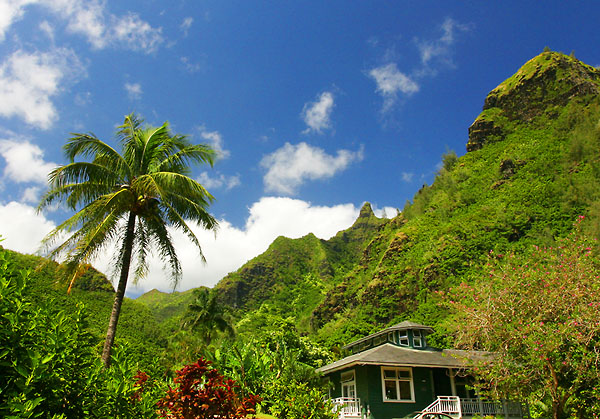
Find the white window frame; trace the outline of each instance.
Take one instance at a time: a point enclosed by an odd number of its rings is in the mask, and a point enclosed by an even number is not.
[[[414,329],[413,332],[413,347],[418,348],[423,348],[424,346],[424,335],[422,330],[418,329]]]
[[[412,368],[408,367],[390,367],[382,366],[381,369],[382,395],[383,402],[400,403],[414,403],[415,401],[414,384]],[[410,399],[388,399],[386,395],[385,386],[386,381],[394,381],[396,385],[396,394],[400,397],[400,389],[399,382],[408,382],[410,386]],[[396,378],[392,379],[389,378],[385,379],[385,370],[394,370],[396,373]],[[409,371],[409,378],[398,378],[398,371]]]
[[[400,346],[410,346],[408,334],[408,330],[399,330],[398,333],[399,339],[398,341]]]
[[[344,394],[344,387],[352,388],[351,392],[354,393],[354,396],[347,396],[354,399],[358,398],[357,397],[356,380],[356,374],[354,368],[353,370],[345,371],[340,375],[341,393],[342,397],[347,397]],[[344,376],[348,377],[351,373],[351,379],[344,379]]]

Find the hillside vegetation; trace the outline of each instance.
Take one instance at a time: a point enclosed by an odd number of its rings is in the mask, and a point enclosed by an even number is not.
[[[335,347],[391,323],[409,318],[435,326],[447,315],[437,307],[433,292],[479,277],[489,252],[519,251],[535,244],[544,245],[568,234],[577,215],[588,215],[585,229],[592,234],[600,231],[600,147],[599,108],[600,71],[573,58],[556,52],[544,52],[530,61],[490,93],[485,100],[483,110],[469,129],[466,155],[459,157],[453,152],[447,153],[432,185],[424,185],[394,219],[378,219],[366,203],[355,225],[328,240],[320,240],[311,234],[296,240],[279,237],[266,251],[223,279],[216,287],[221,299],[233,309],[243,324],[265,311],[294,319],[299,330],[308,333],[329,347]],[[440,329],[437,344],[444,345],[445,330]]]
[[[77,281],[70,294],[67,294],[67,284],[57,281],[59,265],[37,256],[27,255],[0,248],[0,251],[7,262],[16,269],[13,275],[19,275],[18,271],[29,272],[28,286],[24,290],[23,295],[26,301],[38,307],[47,307],[52,312],[75,312],[78,305],[83,304],[90,341],[99,348],[104,339],[113,301],[113,287],[103,274],[90,267],[86,273]],[[121,328],[117,340],[117,344],[126,345],[132,358],[143,364],[152,365],[167,347],[167,341],[158,323],[154,319],[150,310],[145,305],[127,298],[124,302],[124,313],[120,323]]]
[[[538,402],[536,417],[546,417],[552,404],[555,414],[570,411],[582,418],[594,410],[600,395],[592,383],[597,383],[597,301],[591,298],[597,296],[597,254],[588,238],[600,235],[600,71],[564,54],[545,52],[531,60],[487,96],[482,111],[470,128],[464,157],[448,151],[432,185],[424,185],[394,218],[377,218],[367,202],[353,226],[324,241],[311,233],[299,239],[277,238],[266,251],[221,280],[213,290],[200,289],[168,294],[154,290],[135,300],[125,299],[111,367],[100,364],[99,353],[110,314],[114,289],[102,274],[90,267],[68,295],[65,284],[56,282],[61,266],[38,257],[0,249],[0,370],[6,379],[1,390],[0,415],[17,413],[24,417],[126,417],[177,417],[175,409],[199,409],[198,400],[208,400],[221,417],[228,417],[233,408],[248,414],[255,409],[283,419],[305,417],[332,419],[334,415],[316,369],[340,356],[340,346],[392,323],[408,319],[436,327],[428,342],[440,347],[455,343],[470,344],[472,349],[483,349],[481,338],[448,328],[453,302],[443,298],[461,290],[474,297],[455,326],[465,326],[477,306],[482,289],[492,297],[514,290],[506,299],[511,303],[531,274],[546,278],[553,265],[528,266],[531,256],[559,244],[558,260],[570,255],[575,259],[558,265],[578,266],[590,285],[572,281],[572,275],[556,276],[551,295],[543,279],[539,284],[551,302],[571,288],[572,300],[560,298],[567,310],[583,308],[590,331],[582,345],[578,312],[569,330],[560,310],[553,324],[549,315],[540,321],[519,321],[534,329],[514,336],[518,341],[555,341],[556,369],[565,372],[567,386],[550,376],[550,385],[540,387],[540,379],[524,390],[522,380],[508,374],[518,397]],[[491,280],[489,267],[514,252],[514,277],[500,275]],[[531,287],[524,313],[534,317],[540,304],[551,311],[560,305],[543,302]],[[560,243],[573,232],[576,219],[577,233],[589,241],[575,241],[569,253]],[[518,365],[541,358],[526,345]],[[560,389],[572,398],[549,398],[546,388]],[[501,315],[498,330],[505,332],[505,319],[516,315]],[[229,392],[216,398],[213,393],[226,386]],[[219,373],[238,382],[235,387]],[[561,281],[573,282],[571,287],[561,286]],[[201,386],[183,385],[193,380]]]

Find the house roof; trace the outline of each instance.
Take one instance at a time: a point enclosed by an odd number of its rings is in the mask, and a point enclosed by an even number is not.
[[[398,366],[413,366],[447,368],[459,368],[467,366],[474,361],[483,360],[491,355],[485,352],[454,350],[416,350],[387,343],[382,345],[354,354],[322,367],[317,370],[322,373],[328,373],[343,369],[356,365],[375,365]]]
[[[432,327],[409,321],[404,321],[395,325],[394,325],[370,335],[352,342],[344,346],[342,349],[348,349],[353,346],[369,339],[382,335],[386,334],[389,332],[399,330],[417,329],[424,330],[431,333],[435,330]]]

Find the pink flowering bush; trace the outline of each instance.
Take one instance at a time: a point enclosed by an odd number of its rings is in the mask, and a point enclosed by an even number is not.
[[[474,286],[463,284],[448,294],[445,300],[455,314],[452,320],[458,343],[468,349],[494,351],[493,360],[486,365],[476,366],[475,373],[489,386],[486,390],[494,395],[524,399],[531,394],[546,401],[555,419],[571,414],[586,418],[599,417],[600,411],[600,289],[599,247],[596,241],[584,238],[579,234],[582,217],[576,223],[575,232],[552,247],[545,248],[537,247],[524,254],[497,255],[490,253],[487,275]]]

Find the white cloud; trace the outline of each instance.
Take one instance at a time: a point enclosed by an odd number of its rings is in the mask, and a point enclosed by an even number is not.
[[[196,180],[205,187],[210,192],[211,189],[218,189],[225,188],[227,191],[238,186],[242,184],[241,183],[239,175],[231,176],[227,176],[221,173],[215,177],[211,177],[207,172],[202,172]]]
[[[24,12],[23,8],[26,5],[34,1],[28,0],[15,1],[13,0],[0,0],[0,41],[4,41],[6,33],[9,27],[23,16]]]
[[[52,221],[48,220],[41,214],[37,214],[34,207],[25,204],[14,202],[10,202],[6,204],[0,204],[0,234],[4,240],[0,244],[4,247],[24,253],[35,253],[39,249],[41,240],[56,226]]]
[[[125,83],[124,87],[127,93],[129,98],[132,100],[138,100],[141,98],[143,91],[142,93],[142,88],[140,84],[138,83]]]
[[[94,48],[101,49],[114,45],[146,53],[153,53],[164,41],[161,27],[156,28],[140,18],[137,14],[130,12],[122,16],[113,15],[106,10],[106,2],[99,0],[80,1],[76,0],[0,0],[0,41],[4,40],[6,33],[12,24],[22,17],[27,6],[37,4],[50,10],[59,18],[67,21],[67,30],[73,33],[83,35]]]
[[[461,24],[450,18],[446,18],[440,26],[441,35],[435,39],[423,39],[415,38],[414,41],[418,49],[421,63],[418,68],[414,69],[408,74],[398,70],[396,62],[398,58],[394,48],[387,48],[383,61],[388,63],[372,69],[367,74],[377,83],[376,92],[380,94],[384,100],[382,112],[385,113],[392,109],[397,102],[399,94],[409,96],[420,91],[420,86],[417,80],[421,80],[425,77],[431,77],[436,75],[440,68],[447,67],[455,67],[452,58],[453,46],[456,41],[456,33],[470,30],[471,25]]]
[[[198,257],[197,250],[180,231],[171,231],[175,247],[183,269],[183,276],[177,290],[185,290],[200,286],[213,286],[228,273],[236,270],[249,260],[264,252],[276,237],[300,238],[311,232],[321,239],[329,239],[339,231],[349,228],[358,217],[359,209],[352,204],[342,204],[329,207],[323,206],[314,206],[304,201],[280,197],[263,197],[249,208],[249,213],[245,225],[240,229],[223,219],[219,221],[219,229],[216,235],[197,226],[191,225],[201,244],[207,263],[203,264]],[[34,253],[39,249],[41,240],[55,227],[54,223],[35,211],[34,207],[15,202],[0,205],[0,235],[6,240],[0,243],[6,248],[26,253]],[[149,275],[136,286],[130,280],[127,295],[137,295],[155,288],[165,291],[171,291],[171,285],[166,281],[161,261],[151,256]],[[111,274],[111,248],[105,254],[97,258],[93,265],[106,274]],[[394,214],[389,207],[383,207],[389,217]],[[384,211],[375,209],[376,214]]]
[[[308,127],[303,133],[314,132],[320,133],[325,129],[330,128],[331,124],[330,118],[332,110],[334,106],[334,98],[332,92],[323,92],[315,102],[305,103],[302,113],[302,117]]]
[[[411,95],[419,91],[419,85],[407,75],[399,71],[395,63],[390,63],[388,64],[374,68],[369,71],[369,75],[377,84],[376,90],[384,99],[384,104],[383,111],[385,112],[392,108],[398,97],[398,93],[402,93],[406,95]]]
[[[48,21],[45,20],[40,23],[39,27],[42,32],[45,33],[52,43],[54,43],[54,37],[55,39],[54,33],[54,29]]]
[[[338,232],[351,226],[358,216],[360,209],[351,204],[345,204],[328,207],[313,206],[307,202],[288,198],[264,197],[249,208],[249,216],[243,228],[237,228],[225,220],[218,221],[220,226],[216,236],[212,233],[196,228],[194,230],[201,244],[207,262],[204,266],[198,258],[196,250],[185,236],[179,232],[173,232],[175,245],[183,267],[183,277],[177,290],[183,290],[200,286],[213,286],[228,273],[236,270],[249,260],[264,252],[278,235],[296,239],[311,232],[321,239],[328,239]],[[151,264],[149,276],[135,287],[131,286],[127,292],[138,294],[155,288],[165,291],[171,291],[169,284],[165,281],[161,263],[156,260]]]
[[[203,66],[199,63],[192,63],[189,58],[184,56],[180,58],[181,63],[182,63],[185,70],[190,73],[195,73],[201,70]]]
[[[44,152],[37,145],[33,144],[28,141],[11,139],[12,140],[0,140],[0,155],[5,159],[6,163],[3,174],[7,178],[17,183],[31,183],[46,184],[48,175],[50,171],[57,167],[57,163],[47,162],[43,159]]]
[[[112,26],[109,33],[109,38],[113,38],[116,42],[123,45],[132,50],[148,53],[155,52],[163,41],[162,32],[162,28],[154,28],[146,22],[140,19],[138,14],[130,13],[123,17],[119,17],[111,16]]]
[[[429,67],[435,61],[440,65],[453,66],[451,54],[452,51],[451,46],[455,43],[457,31],[462,32],[470,30],[470,25],[461,24],[450,18],[446,18],[440,27],[442,33],[439,38],[431,40],[424,40],[416,39],[417,46],[419,50],[422,64],[424,68],[419,71],[424,72],[428,71],[435,73],[434,69]]]
[[[58,112],[50,99],[61,91],[61,84],[66,78],[70,82],[85,72],[78,58],[71,49],[57,49],[50,52],[41,53],[37,52],[29,53],[18,50],[8,57],[0,66],[0,115],[6,117],[17,116],[23,118],[28,124],[47,130],[58,117]]]
[[[26,203],[36,204],[39,203],[41,190],[41,187],[35,186],[34,187],[30,187],[25,189],[22,195],[21,202]]]
[[[401,180],[407,183],[413,182],[412,181],[414,177],[414,173],[406,172],[402,172],[401,175]]]
[[[184,33],[185,36],[188,36],[189,30],[191,27],[193,23],[193,18],[191,17],[186,17],[183,21],[180,26],[180,28]]]
[[[217,131],[208,131],[205,126],[201,126],[198,128],[201,138],[207,141],[212,147],[215,151],[219,159],[227,159],[230,155],[230,151],[225,149],[224,148],[224,142],[221,134]]]
[[[263,179],[267,191],[290,195],[294,194],[299,186],[307,180],[312,180],[328,178],[345,169],[352,163],[363,159],[363,148],[355,152],[340,149],[335,156],[326,154],[321,148],[313,147],[303,142],[295,146],[288,143],[271,154],[264,156],[260,163],[267,171]]]
[[[373,211],[376,216],[380,218],[385,218],[389,219],[393,218],[399,214],[399,210],[398,209],[393,207],[386,206],[380,209],[374,208],[373,207]]]

